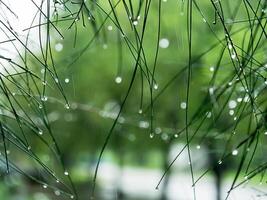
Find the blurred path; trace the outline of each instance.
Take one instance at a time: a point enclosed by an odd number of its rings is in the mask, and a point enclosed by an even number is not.
[[[157,190],[155,188],[163,172],[159,170],[151,169],[137,168],[129,167],[125,167],[121,172],[115,165],[109,164],[103,164],[99,172],[99,179],[103,188],[103,199],[116,199],[117,188],[120,184],[120,187],[124,194],[131,199],[142,199],[146,200],[151,199],[159,199],[161,193],[161,189]],[[167,191],[169,200],[193,200],[193,194],[191,184],[191,179],[190,174],[181,172],[179,173],[172,173],[168,187]],[[267,190],[267,189],[259,185],[246,185],[238,188],[231,193],[229,200],[267,200],[267,196],[262,193]],[[196,186],[196,192],[198,200],[215,200],[215,189],[212,177],[206,175]],[[224,184],[223,193],[223,197],[225,197],[228,189],[229,189],[231,182],[229,181]],[[121,180],[118,180],[118,177],[121,177]],[[254,189],[257,188],[258,190]]]

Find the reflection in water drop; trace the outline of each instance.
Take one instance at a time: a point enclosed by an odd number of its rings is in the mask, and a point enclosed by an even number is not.
[[[167,38],[164,38],[160,39],[159,43],[159,47],[164,49],[169,47],[169,40]]]

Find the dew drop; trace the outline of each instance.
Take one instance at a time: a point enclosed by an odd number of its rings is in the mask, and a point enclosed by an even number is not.
[[[139,109],[138,113],[141,114],[143,113],[143,110],[141,109]]]
[[[160,127],[157,127],[155,130],[155,132],[156,134],[160,134],[162,131]]]
[[[228,104],[228,106],[230,109],[234,109],[237,105],[237,102],[234,100],[230,100]]]
[[[122,77],[118,76],[115,78],[115,82],[118,84],[120,84],[122,81]]]
[[[106,28],[110,31],[114,30],[112,29],[114,28],[110,25]]]
[[[236,149],[235,148],[232,152],[233,157],[234,156],[238,155],[238,150]]]
[[[65,80],[65,83],[69,83],[70,79],[69,81],[69,78],[65,78],[64,82]]]
[[[186,102],[182,102],[180,105],[181,109],[186,109],[187,105],[186,106]]]
[[[140,121],[139,123],[139,127],[142,128],[146,129],[147,128],[149,127],[149,122],[145,121]]]
[[[68,109],[70,109],[70,107],[68,103],[66,105],[65,103],[65,108]]]
[[[62,43],[59,43],[55,44],[55,49],[58,53],[59,52],[63,50],[63,44]]]
[[[47,187],[47,185],[44,184],[43,187],[45,190]]]
[[[134,26],[137,26],[138,25],[138,21],[136,20],[134,20],[133,23]]]
[[[265,130],[264,135],[267,135],[267,131],[266,132]]]
[[[54,192],[56,196],[59,196],[60,194],[60,192],[61,191],[57,190]]]
[[[177,138],[178,138],[179,135],[178,134],[174,134],[174,137]]]
[[[158,84],[154,84],[154,86],[153,86],[156,91],[158,88]]]
[[[230,110],[229,113],[229,115],[232,115],[230,116],[234,115],[234,110]]]
[[[207,118],[211,118],[212,113],[211,112],[207,112]]]
[[[151,139],[154,137],[154,133],[152,131],[149,136]]]
[[[233,59],[236,59],[236,54],[233,52],[231,55],[232,60]]]
[[[69,174],[66,170],[64,173],[65,176],[68,176]]]
[[[237,98],[237,102],[242,102],[242,98],[238,97],[240,98]]]
[[[222,160],[219,160],[218,163],[220,166],[222,164]]]
[[[43,131],[41,130],[39,130],[38,133],[39,135],[43,135]]]
[[[45,102],[46,100],[47,102],[48,98],[47,96],[43,96],[42,98],[41,96],[41,100]]]
[[[169,40],[167,38],[164,38],[160,39],[159,43],[159,47],[164,49],[169,47]]]
[[[213,66],[208,69],[212,72],[214,71],[214,67]]]
[[[199,149],[202,147],[199,145],[197,145],[196,148]]]

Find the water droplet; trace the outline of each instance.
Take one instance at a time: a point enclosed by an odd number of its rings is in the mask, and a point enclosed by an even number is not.
[[[196,148],[199,149],[202,147],[199,145],[197,145]]]
[[[209,89],[209,94],[212,95],[213,95],[214,91],[214,89],[215,88],[211,87]]]
[[[122,77],[118,76],[115,78],[115,82],[118,84],[120,84],[122,81]]]
[[[139,123],[139,127],[142,128],[146,129],[147,128],[149,127],[149,122],[145,121],[140,121]]]
[[[266,132],[265,130],[264,135],[267,135],[267,131]]]
[[[48,99],[48,97],[46,96],[42,96],[41,99],[43,101],[47,101]]]
[[[237,102],[242,102],[243,99],[239,97],[238,99],[237,97]]]
[[[232,152],[233,157],[234,156],[238,155],[238,150],[236,149],[235,148]]]
[[[178,138],[179,135],[178,134],[174,134],[174,137],[177,138]]]
[[[66,170],[64,173],[65,176],[68,176],[69,174]]]
[[[106,28],[110,31],[114,30],[112,29],[114,28],[110,25]]]
[[[206,23],[207,22],[205,18],[203,18],[203,22]]]
[[[152,131],[149,136],[151,137],[149,138],[153,138],[154,137],[154,133]]]
[[[232,49],[232,45],[230,44],[228,44],[228,49],[231,50]]]
[[[182,102],[180,105],[181,109],[186,109],[187,105],[186,106],[186,102]]]
[[[65,108],[68,109],[70,109],[70,107],[68,103],[66,105],[65,103]]]
[[[38,107],[40,108],[38,109],[40,109],[44,108],[43,107],[40,103]]]
[[[234,110],[230,110],[229,113],[229,115],[232,115],[230,116],[234,115]]]
[[[237,105],[237,102],[234,100],[230,100],[228,104],[228,106],[230,109],[234,109]]]
[[[134,26],[137,26],[138,25],[138,21],[136,20],[134,20],[133,23]]]
[[[74,199],[74,195],[71,195],[70,198],[73,199]]]
[[[212,72],[214,71],[214,67],[213,66],[208,69]]]
[[[169,139],[169,135],[167,133],[163,133],[161,136],[161,138],[162,140],[167,141]]]
[[[232,60],[233,59],[236,59],[236,54],[233,52],[231,55]]]
[[[219,160],[218,163],[220,166],[222,164],[222,160]]]
[[[154,84],[154,86],[153,86],[156,91],[158,88],[158,84]]]
[[[27,149],[29,152],[31,150],[31,146],[28,146]]]
[[[139,109],[138,113],[141,114],[143,113],[143,110],[141,109]]]
[[[65,78],[64,82],[65,80],[65,83],[69,83],[70,79],[69,81],[69,78]]]
[[[160,39],[159,43],[159,47],[164,49],[169,47],[169,40],[167,38],[164,38]]]
[[[157,127],[155,130],[155,132],[156,134],[160,134],[162,131],[160,127]]]
[[[57,178],[56,182],[59,183],[59,180]]]
[[[41,131],[40,129],[38,132],[39,135],[42,135],[43,133],[42,129]]]
[[[47,185],[44,184],[43,187],[45,190],[47,187]]]
[[[207,118],[211,118],[212,113],[211,112],[207,112],[207,114],[206,112]]]
[[[59,52],[63,50],[63,44],[62,43],[59,43],[55,44],[55,49],[58,53]]]
[[[59,190],[55,190],[55,192],[54,192],[56,196],[59,196],[60,195],[60,191]]]
[[[56,78],[54,79],[56,83],[60,83],[59,82],[58,78]]]
[[[43,81],[42,84],[45,85],[48,83],[45,81]]]

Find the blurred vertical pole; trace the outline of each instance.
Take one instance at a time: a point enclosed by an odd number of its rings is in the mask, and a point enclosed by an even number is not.
[[[213,141],[209,140],[206,145],[208,149],[208,153],[209,157],[208,158],[210,167],[213,173],[215,181],[216,193],[216,200],[221,200],[221,194],[222,180],[223,170],[224,172],[223,166],[218,164],[219,157],[218,159],[218,157],[214,151],[215,150],[214,145],[215,147],[215,141]]]

